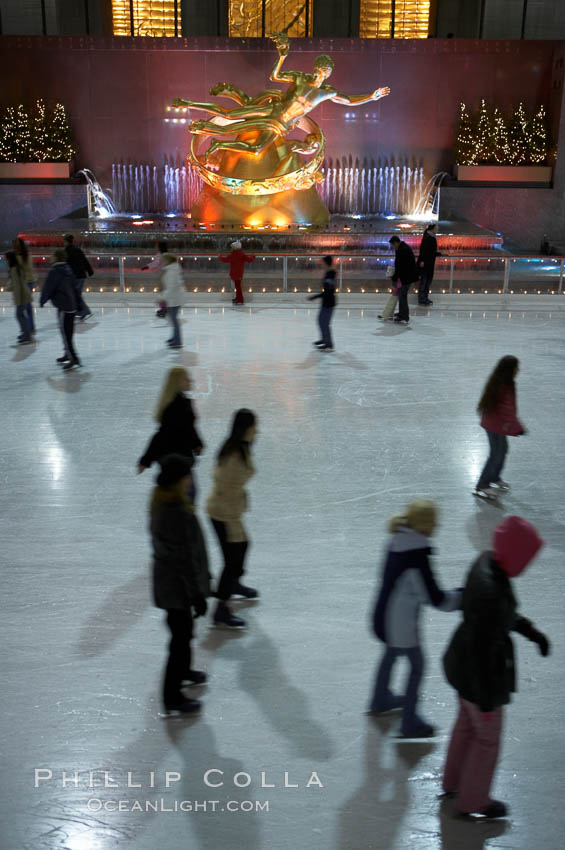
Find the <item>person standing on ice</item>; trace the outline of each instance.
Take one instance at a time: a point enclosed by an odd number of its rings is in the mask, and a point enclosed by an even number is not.
[[[186,296],[186,289],[182,273],[182,267],[176,256],[170,252],[162,255],[162,266],[161,281],[163,297],[167,305],[167,314],[171,322],[173,335],[167,341],[168,347],[172,349],[182,348],[182,341],[180,325],[178,316]]]
[[[485,385],[477,409],[481,416],[481,426],[486,430],[490,449],[488,457],[474,491],[474,495],[489,500],[496,500],[499,491],[509,489],[509,484],[500,478],[508,449],[508,436],[520,436],[528,433],[517,415],[515,381],[519,368],[519,360],[510,354],[500,359]],[[492,484],[498,489],[493,491]]]
[[[160,459],[161,471],[157,478],[150,505],[150,528],[153,550],[153,596],[155,606],[166,611],[166,620],[171,636],[163,684],[163,703],[166,714],[191,713],[201,708],[199,700],[186,698],[182,692],[183,686],[206,683],[206,673],[192,668],[191,640],[193,635],[193,618],[206,615],[208,597],[210,593],[210,579],[206,549],[201,528],[186,495],[190,487],[192,461],[184,456],[172,454]]]
[[[251,264],[255,259],[255,255],[245,254],[242,248],[242,243],[239,241],[234,241],[231,245],[232,250],[230,254],[219,256],[220,261],[226,263],[230,263],[230,277],[233,282],[235,290],[235,296],[231,301],[235,304],[243,304],[244,300],[242,288],[242,281],[246,262]]]
[[[322,299],[320,310],[318,316],[318,322],[321,334],[321,338],[313,343],[319,350],[326,351],[333,351],[334,347],[330,327],[331,320],[336,303],[335,291],[336,283],[335,279],[336,275],[335,271],[332,267],[333,263],[333,259],[329,254],[323,258],[325,273],[322,283],[322,289],[319,293],[309,296],[308,300]]]
[[[481,814],[489,818],[505,817],[508,811],[505,803],[490,798],[490,789],[498,759],[504,705],[510,702],[512,692],[516,691],[514,653],[510,632],[515,631],[538,645],[539,653],[546,658],[550,651],[550,644],[546,636],[537,630],[530,621],[517,613],[517,603],[509,580],[521,574],[543,546],[543,542],[534,526],[518,516],[508,516],[494,529],[492,550],[483,552],[472,566],[467,577],[462,600],[463,621],[454,634],[443,659],[445,675],[449,683],[458,693],[459,713],[452,731],[443,778],[445,797],[456,797],[456,807],[460,814]]]
[[[409,324],[409,315],[408,294],[411,284],[419,280],[419,275],[414,254],[410,246],[395,235],[389,241],[395,252],[394,272],[392,278],[392,282],[397,282],[401,283],[398,294],[398,314],[393,321],[404,324]]]
[[[387,547],[380,588],[373,614],[373,631],[386,647],[378,668],[369,712],[378,714],[402,708],[401,736],[412,738],[433,737],[434,727],[416,713],[419,688],[424,668],[424,658],[420,642],[419,621],[422,604],[430,604],[443,611],[453,611],[461,606],[461,590],[442,591],[437,584],[428,559],[431,554],[430,539],[437,525],[437,510],[433,501],[417,500],[409,504],[404,514],[393,517],[388,525],[392,535]],[[410,664],[410,671],[404,696],[396,696],[390,691],[389,684],[391,673],[397,659],[406,657]]]

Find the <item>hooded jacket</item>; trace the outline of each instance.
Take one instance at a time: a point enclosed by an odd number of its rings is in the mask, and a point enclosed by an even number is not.
[[[408,649],[419,645],[419,617],[422,604],[430,604],[444,611],[451,611],[460,607],[462,593],[458,590],[443,591],[438,587],[429,562],[431,551],[429,537],[406,527],[401,527],[393,535],[389,543],[383,570],[382,581],[373,615],[373,629],[378,638],[392,647]]]
[[[470,568],[463,594],[463,621],[454,634],[443,659],[447,680],[462,698],[477,705],[482,712],[489,712],[509,702],[512,694],[516,689],[515,657],[510,632],[515,631],[534,641],[538,634],[530,620],[519,615],[509,576],[515,576],[523,571],[543,544],[533,526],[517,517],[506,518],[495,530],[494,541],[496,552],[484,551]]]
[[[42,306],[50,300],[57,309],[63,312],[76,312],[77,306],[75,294],[74,290],[75,286],[75,279],[72,271],[69,265],[64,262],[57,262],[52,264],[42,288],[40,298],[40,305]]]
[[[150,526],[153,548],[153,593],[155,606],[164,609],[175,609],[188,610],[199,599],[206,598],[210,593],[210,578],[206,548],[199,523],[195,515],[173,495],[158,486],[154,492],[151,510]]]
[[[241,280],[243,276],[246,262],[247,263],[253,262],[255,259],[255,255],[246,255],[242,249],[235,249],[228,255],[220,255],[219,258],[221,262],[228,263],[230,264],[230,278],[233,280]]]
[[[163,289],[162,295],[168,306],[174,307],[180,306],[184,303],[186,292],[180,264],[176,261],[162,267],[161,278],[161,282]]]

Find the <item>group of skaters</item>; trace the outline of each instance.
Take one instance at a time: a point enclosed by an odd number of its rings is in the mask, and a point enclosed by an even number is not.
[[[56,359],[66,371],[82,365],[73,345],[74,326],[76,318],[83,321],[91,317],[92,313],[83,298],[83,289],[86,278],[93,275],[93,270],[83,251],[74,244],[73,234],[65,234],[63,238],[64,246],[54,249],[53,260],[40,293],[40,308],[50,301],[57,310],[63,345],[63,355]],[[12,249],[5,254],[9,272],[9,285],[16,310],[16,316],[20,329],[20,333],[17,338],[18,345],[29,345],[35,342],[36,330],[33,309],[33,292],[37,281],[28,247],[22,238],[17,237],[12,243]]]
[[[459,611],[459,623],[443,656],[445,678],[458,695],[458,713],[451,735],[443,777],[443,797],[455,799],[457,813],[495,818],[507,816],[506,804],[489,796],[499,752],[504,707],[516,689],[513,645],[509,634],[514,630],[536,644],[542,656],[550,654],[550,640],[527,619],[519,615],[511,581],[525,570],[544,544],[534,526],[518,516],[507,516],[494,530],[491,546],[473,562],[462,586],[445,592],[437,583],[431,564],[431,540],[438,523],[438,508],[432,501],[418,500],[409,504],[403,514],[392,517],[372,619],[374,635],[384,644],[369,705],[369,714],[401,713],[400,735],[406,738],[427,739],[435,734],[435,726],[417,713],[419,690],[425,664],[419,626],[422,605],[428,604],[444,611]],[[166,621],[171,636],[163,680],[162,704],[166,715],[187,715],[199,710],[202,702],[183,690],[207,682],[206,673],[194,666],[190,644],[194,630],[194,619],[207,615],[209,598],[216,598],[212,619],[213,625],[230,629],[245,629],[246,623],[229,607],[232,597],[258,601],[258,591],[242,582],[249,541],[243,519],[248,503],[245,486],[255,472],[252,453],[258,420],[253,412],[244,408],[235,412],[228,435],[216,455],[212,487],[204,505],[223,556],[223,569],[213,591],[204,538],[195,510],[197,484],[193,464],[205,447],[195,426],[196,414],[186,394],[191,389],[190,373],[182,366],[170,369],[156,407],[157,430],[137,465],[140,473],[156,462],[160,468],[150,502],[150,529],[153,551],[153,594],[156,607],[166,610]],[[490,501],[510,487],[501,477],[509,435],[526,433],[517,417],[514,379],[519,368],[516,357],[506,356],[499,361],[485,385],[478,407],[491,450],[475,492]],[[397,660],[407,659],[409,672],[404,693],[393,693],[389,683]],[[327,272],[331,270],[331,258],[326,258]]]

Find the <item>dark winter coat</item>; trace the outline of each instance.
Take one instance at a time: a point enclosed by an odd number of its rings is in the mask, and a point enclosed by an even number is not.
[[[66,246],[67,261],[73,272],[77,280],[83,280],[88,276],[92,276],[94,273],[92,268],[88,260],[81,249],[76,246],[71,244]]]
[[[445,673],[448,681],[461,697],[477,705],[482,712],[489,712],[509,702],[511,693],[516,690],[516,680],[513,644],[509,634],[511,630],[531,638],[532,624],[527,618],[517,615],[517,605],[508,576],[494,559],[493,552],[482,553],[472,566],[468,575],[463,595],[463,622],[455,632],[443,659]]]
[[[193,459],[195,450],[203,448],[203,444],[194,426],[196,418],[190,399],[180,392],[164,410],[161,426],[151,440],[144,454],[138,462],[145,467],[150,467],[152,463],[169,454],[179,454]]]
[[[75,294],[75,287],[76,281],[73,273],[69,265],[64,262],[56,262],[51,266],[41,291],[40,300],[41,307],[50,300],[58,310],[69,313],[77,311],[77,304]]]
[[[202,532],[196,516],[183,504],[179,502],[169,492],[157,487],[154,493],[151,512],[150,527],[153,549],[153,589],[154,603],[158,608],[188,610],[200,599],[206,598],[210,593],[210,578],[206,549]]]
[[[394,273],[392,279],[394,282],[399,281],[404,285],[409,285],[419,280],[419,276],[415,258],[412,250],[408,244],[403,241],[401,241],[396,250],[395,256]]]
[[[335,280],[336,276],[336,273],[334,269],[328,269],[322,283],[323,288],[321,292],[315,295],[309,296],[309,300],[314,300],[322,297],[322,302],[321,306],[326,308],[330,307],[333,308],[336,304],[335,290],[336,284]]]
[[[380,588],[373,614],[373,628],[377,637],[390,646],[398,648],[412,648],[419,645],[419,618],[422,604],[429,604],[441,610],[450,611],[460,607],[461,595],[460,590],[444,591],[437,585],[429,560],[431,553],[430,538],[407,527],[400,527],[392,536],[388,544]]]
[[[424,271],[433,274],[435,266],[436,257],[441,255],[438,251],[437,244],[437,240],[435,236],[427,231],[425,231],[421,240],[418,259],[418,267],[422,262]]]

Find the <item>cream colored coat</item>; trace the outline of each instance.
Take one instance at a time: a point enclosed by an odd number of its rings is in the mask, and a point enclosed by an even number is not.
[[[247,535],[242,520],[242,514],[248,509],[248,499],[244,486],[256,471],[250,458],[248,464],[244,462],[239,452],[234,452],[215,467],[213,475],[214,481],[213,488],[206,505],[207,512],[212,519],[223,521],[226,525],[227,537],[229,542],[242,542],[247,540]]]

